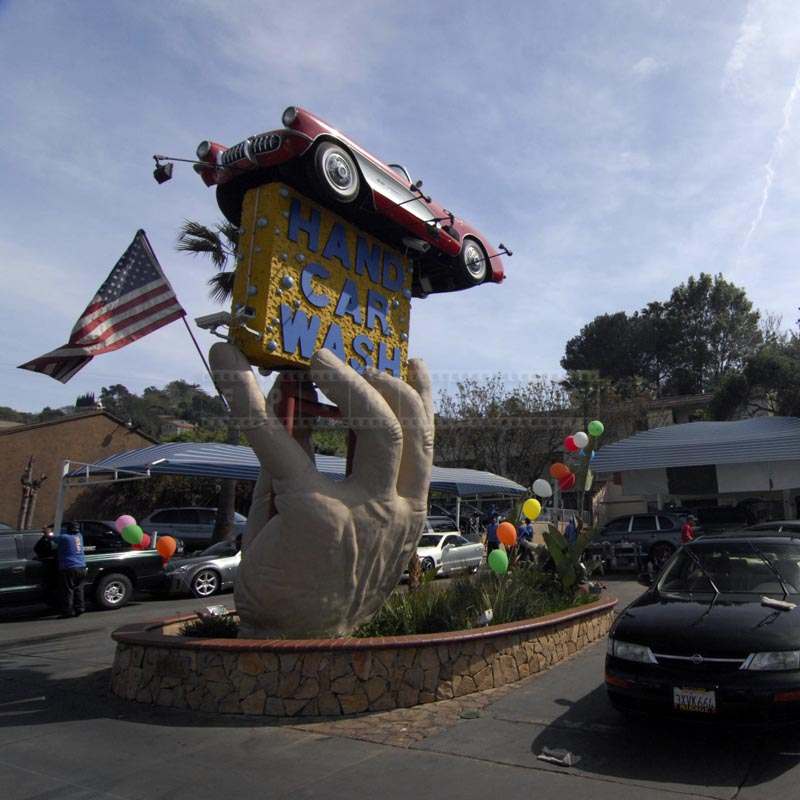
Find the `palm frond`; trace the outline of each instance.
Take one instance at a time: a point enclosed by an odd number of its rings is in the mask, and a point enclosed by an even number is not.
[[[186,220],[180,230],[176,246],[179,251],[189,252],[194,255],[201,254],[209,255],[214,265],[219,269],[223,269],[229,259],[233,254],[233,250],[225,246],[220,233],[194,221]]]
[[[210,288],[209,295],[211,299],[221,304],[226,303],[231,297],[233,290],[235,275],[235,271],[220,271],[208,280],[208,284]]]

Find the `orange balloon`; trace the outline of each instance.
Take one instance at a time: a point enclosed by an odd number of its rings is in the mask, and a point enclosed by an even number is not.
[[[516,543],[517,537],[516,527],[511,523],[506,521],[500,524],[497,529],[497,536],[501,543],[507,546],[512,546]]]
[[[156,543],[156,549],[165,561],[170,559],[177,549],[177,542],[172,536],[159,536]]]
[[[560,480],[571,474],[571,471],[568,466],[560,462],[556,462],[551,465],[549,471],[551,477]]]

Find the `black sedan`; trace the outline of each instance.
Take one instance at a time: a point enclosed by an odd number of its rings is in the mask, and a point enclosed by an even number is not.
[[[772,533],[706,538],[685,545],[671,559],[653,585],[621,614],[610,630],[605,673],[606,688],[612,705],[620,711],[672,713],[689,717],[735,717],[773,720],[800,717],[800,607],[800,539],[793,534],[778,536]]]

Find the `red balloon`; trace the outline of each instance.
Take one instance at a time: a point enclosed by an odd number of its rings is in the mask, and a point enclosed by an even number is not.
[[[500,542],[509,547],[514,545],[517,540],[517,534],[516,529],[512,523],[504,521],[497,527],[497,535]]]
[[[165,562],[169,560],[175,552],[177,547],[177,544],[174,538],[170,536],[161,536],[157,539],[156,548]]]
[[[570,473],[570,474],[559,480],[559,484],[561,491],[567,491],[571,489],[575,486],[576,482],[576,477],[574,473]]]
[[[577,452],[580,448],[576,444],[572,435],[568,435],[564,440],[564,447],[567,452]]]
[[[566,477],[571,474],[571,470],[564,464],[560,462],[556,462],[550,466],[549,471],[550,474],[554,479],[559,480]]]
[[[144,550],[149,548],[151,543],[151,537],[147,533],[143,533],[143,538],[138,544],[132,545],[132,549],[140,550]]]

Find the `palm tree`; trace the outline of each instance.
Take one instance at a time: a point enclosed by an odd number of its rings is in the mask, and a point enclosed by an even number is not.
[[[221,304],[226,303],[232,295],[235,273],[235,264],[238,247],[239,231],[237,227],[227,221],[223,221],[210,228],[197,222],[185,220],[179,232],[176,248],[180,251],[187,252],[193,255],[204,254],[210,258],[217,271],[208,281],[210,298]],[[236,488],[236,481],[232,479],[223,479],[221,486],[213,535],[213,541],[221,541],[230,538],[233,534]],[[228,425],[226,441],[230,444],[239,444],[239,433],[231,419]],[[235,263],[233,269],[226,269],[231,262]]]

